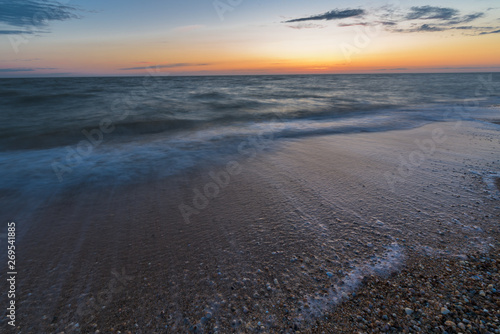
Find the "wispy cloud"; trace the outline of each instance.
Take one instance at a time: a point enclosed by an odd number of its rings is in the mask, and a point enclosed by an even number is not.
[[[496,31],[485,32],[481,32],[480,35],[495,34],[496,34],[500,33],[500,30],[494,30]]]
[[[35,33],[33,31],[17,30],[0,30],[0,35],[8,35],[25,34],[31,34]]]
[[[332,20],[349,19],[338,23],[338,27],[365,26],[383,26],[386,31],[397,33],[422,33],[441,32],[451,30],[458,30],[467,31],[473,35],[498,33],[497,29],[500,27],[483,27],[477,26],[471,23],[485,16],[488,10],[482,12],[462,13],[457,9],[449,7],[429,6],[415,6],[408,8],[399,8],[387,5],[381,7],[369,9],[337,9],[322,14],[285,21],[282,23],[288,23],[318,20]],[[316,26],[312,24],[307,25],[302,24],[300,25],[289,25],[288,27],[296,29],[315,28],[322,28],[326,26],[320,25]],[[484,30],[490,28],[495,30],[490,32]]]
[[[0,67],[0,73],[4,73],[19,72],[29,72],[34,71],[34,69],[28,68],[5,68],[1,69]]]
[[[289,25],[287,26],[293,29],[307,29],[318,28],[322,28],[326,27],[325,25],[310,23],[301,23],[293,25]]]
[[[432,26],[427,24],[424,24],[418,28],[417,27],[417,31],[426,31],[431,32],[438,31],[442,31],[445,29],[441,27]]]
[[[455,9],[431,6],[414,6],[406,16],[406,20],[425,19],[427,20],[432,19],[450,20],[458,15],[459,11]]]
[[[203,66],[207,66],[211,64],[205,63],[177,63],[173,64],[168,64],[152,66],[142,66],[138,67],[122,68],[118,70],[126,70],[124,71],[133,70],[139,70],[152,69],[173,68],[186,67]]]
[[[477,13],[466,15],[450,21],[447,23],[451,24],[455,24],[468,23],[473,21],[484,16],[485,14],[481,12]]]
[[[366,12],[362,9],[348,9],[340,10],[336,9],[322,14],[306,17],[289,20],[283,23],[290,23],[307,21],[320,20],[336,20],[361,16]]]
[[[400,32],[433,32],[457,29],[466,30],[480,29],[472,26],[463,27],[465,26],[458,27],[455,25],[469,23],[483,17],[486,13],[479,12],[463,15],[462,16],[459,10],[452,8],[432,6],[415,6],[410,8],[410,11],[398,23],[403,23],[407,21],[426,21],[429,23],[422,24],[415,28],[405,28],[397,30]]]
[[[341,27],[358,26],[369,26],[372,24],[365,22],[359,22],[355,23],[339,23],[338,26]]]
[[[39,70],[55,70],[58,68],[0,68],[0,73],[7,73],[26,72],[31,72]]]
[[[484,12],[479,12],[461,16],[459,10],[451,8],[438,7],[432,6],[421,6],[419,7],[411,7],[410,12],[406,16],[406,20],[437,20],[446,21],[447,24],[458,24],[471,22],[475,20],[484,16]]]
[[[0,23],[9,26],[18,28],[16,29],[8,29],[0,30],[0,34],[28,34],[36,32],[43,32],[39,29],[47,27],[49,21],[62,21],[81,17],[75,13],[79,10],[74,7],[66,5],[56,1],[46,0],[18,0],[14,1],[8,0],[0,0]]]

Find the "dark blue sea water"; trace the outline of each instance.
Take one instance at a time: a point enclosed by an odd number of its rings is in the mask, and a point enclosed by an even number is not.
[[[500,74],[477,74],[328,75],[179,77],[50,78],[28,79],[0,79],[0,191],[16,193],[53,191],[78,186],[99,186],[143,181],[147,179],[172,175],[189,168],[208,164],[223,156],[237,153],[240,142],[251,139],[255,142],[278,143],[282,140],[320,134],[338,134],[381,131],[416,127],[425,123],[459,118],[472,118],[498,105],[500,100]]]

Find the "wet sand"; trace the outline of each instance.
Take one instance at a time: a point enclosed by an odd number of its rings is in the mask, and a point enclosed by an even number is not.
[[[178,176],[150,183],[102,189],[75,189],[72,193],[59,194],[38,208],[34,215],[10,214],[22,229],[18,256],[20,264],[17,333],[66,332],[176,333],[181,332],[311,332],[321,330],[332,332],[332,319],[351,319],[367,306],[357,291],[366,291],[368,282],[419,270],[418,263],[433,263],[431,273],[443,272],[446,280],[452,279],[441,261],[465,261],[472,254],[489,254],[498,241],[499,193],[491,181],[500,171],[498,126],[482,123],[463,122],[459,123],[435,123],[411,130],[312,137],[299,140],[266,142],[230,157],[220,165],[188,171]],[[412,298],[410,294],[399,294],[383,304],[389,305]],[[392,323],[388,330],[405,327]]]

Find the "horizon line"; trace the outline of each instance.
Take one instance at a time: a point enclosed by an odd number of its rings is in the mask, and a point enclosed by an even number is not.
[[[150,76],[161,77],[212,77],[235,76],[288,76],[311,75],[321,76],[322,75],[388,75],[411,74],[457,74],[492,73],[500,73],[500,69],[491,71],[487,70],[478,70],[480,69],[472,71],[444,71],[444,70],[432,72],[433,71],[416,72],[406,72],[402,71],[396,72],[390,72],[391,70],[376,72],[372,71],[360,72],[350,72],[328,73],[272,73],[264,74],[260,73],[256,74],[167,74],[163,74],[161,73],[152,75],[148,73],[140,74],[131,74],[123,75],[119,74],[89,75],[83,75],[79,74],[75,75],[59,76],[52,76],[49,74],[45,74],[29,76],[0,76],[0,79],[29,79],[60,78],[121,78],[144,77]]]

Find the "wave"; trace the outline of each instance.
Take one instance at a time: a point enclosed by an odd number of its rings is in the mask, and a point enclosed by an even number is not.
[[[18,96],[22,94],[22,92],[17,90],[5,89],[7,90],[0,90],[0,97],[14,97]]]
[[[372,258],[371,261],[357,267],[346,275],[342,280],[340,284],[336,284],[331,287],[326,294],[322,292],[321,294],[309,295],[303,296],[310,307],[304,309],[304,320],[308,321],[312,321],[330,312],[343,301],[351,296],[358,288],[364,279],[371,276],[387,277],[392,273],[397,271],[403,266],[405,259],[405,255],[402,248],[399,244],[396,243],[386,246],[387,249],[384,254],[379,257]]]
[[[201,164],[214,161],[227,154],[235,154],[240,143],[249,139],[276,144],[282,139],[331,134],[384,131],[416,127],[428,123],[463,116],[453,110],[457,105],[471,98],[481,101],[480,105],[490,106],[498,103],[498,97],[473,97],[477,83],[471,81],[472,76],[444,76],[424,75],[398,77],[397,83],[392,76],[296,76],[181,78],[160,78],[152,89],[145,90],[142,78],[88,78],[84,79],[0,81],[0,93],[14,98],[1,100],[6,107],[0,111],[0,171],[3,177],[1,188],[7,191],[52,188],[62,188],[79,185],[108,185],[113,182],[129,183],[152,177],[170,175]],[[64,165],[73,164],[60,183],[53,168],[54,163]],[[119,107],[127,111],[127,117],[119,121],[112,107],[115,101],[120,101]],[[112,128],[109,132],[97,134],[103,119],[111,120]],[[93,145],[88,136],[89,131],[94,133],[100,144]],[[78,148],[84,156],[68,161]],[[483,111],[480,106],[470,113],[475,117]],[[454,81],[460,82],[460,99],[455,88]],[[465,88],[470,89],[470,95],[464,94]]]
[[[210,110],[182,110],[181,107],[170,108],[161,100],[153,103],[143,104],[129,111],[127,118],[123,121],[119,121],[105,113],[98,117],[96,111],[92,119],[88,117],[78,117],[81,113],[73,116],[72,110],[56,111],[37,115],[39,122],[27,119],[21,123],[9,122],[10,115],[3,114],[6,121],[2,124],[0,135],[0,148],[6,150],[21,149],[46,148],[77,143],[82,137],[82,132],[100,128],[101,119],[110,119],[113,136],[133,138],[135,136],[164,133],[168,135],[182,131],[193,131],[204,128],[232,125],[237,125],[244,127],[249,123],[260,123],[282,121],[318,120],[325,121],[354,117],[365,114],[375,115],[394,107],[389,105],[350,104],[346,101],[335,106],[312,109],[305,109],[294,107],[291,111],[286,107],[280,108],[265,106],[265,102],[245,101],[218,101],[205,104]],[[60,94],[64,98],[75,94]],[[36,98],[30,102],[36,104]]]
[[[197,99],[223,99],[227,97],[227,95],[216,91],[210,91],[212,92],[208,92],[191,94],[191,97]]]
[[[48,103],[52,102],[56,103],[61,100],[85,99],[89,99],[94,97],[97,95],[90,93],[62,93],[60,94],[51,94],[31,95],[23,96],[16,99],[14,103],[23,104],[29,104]]]

